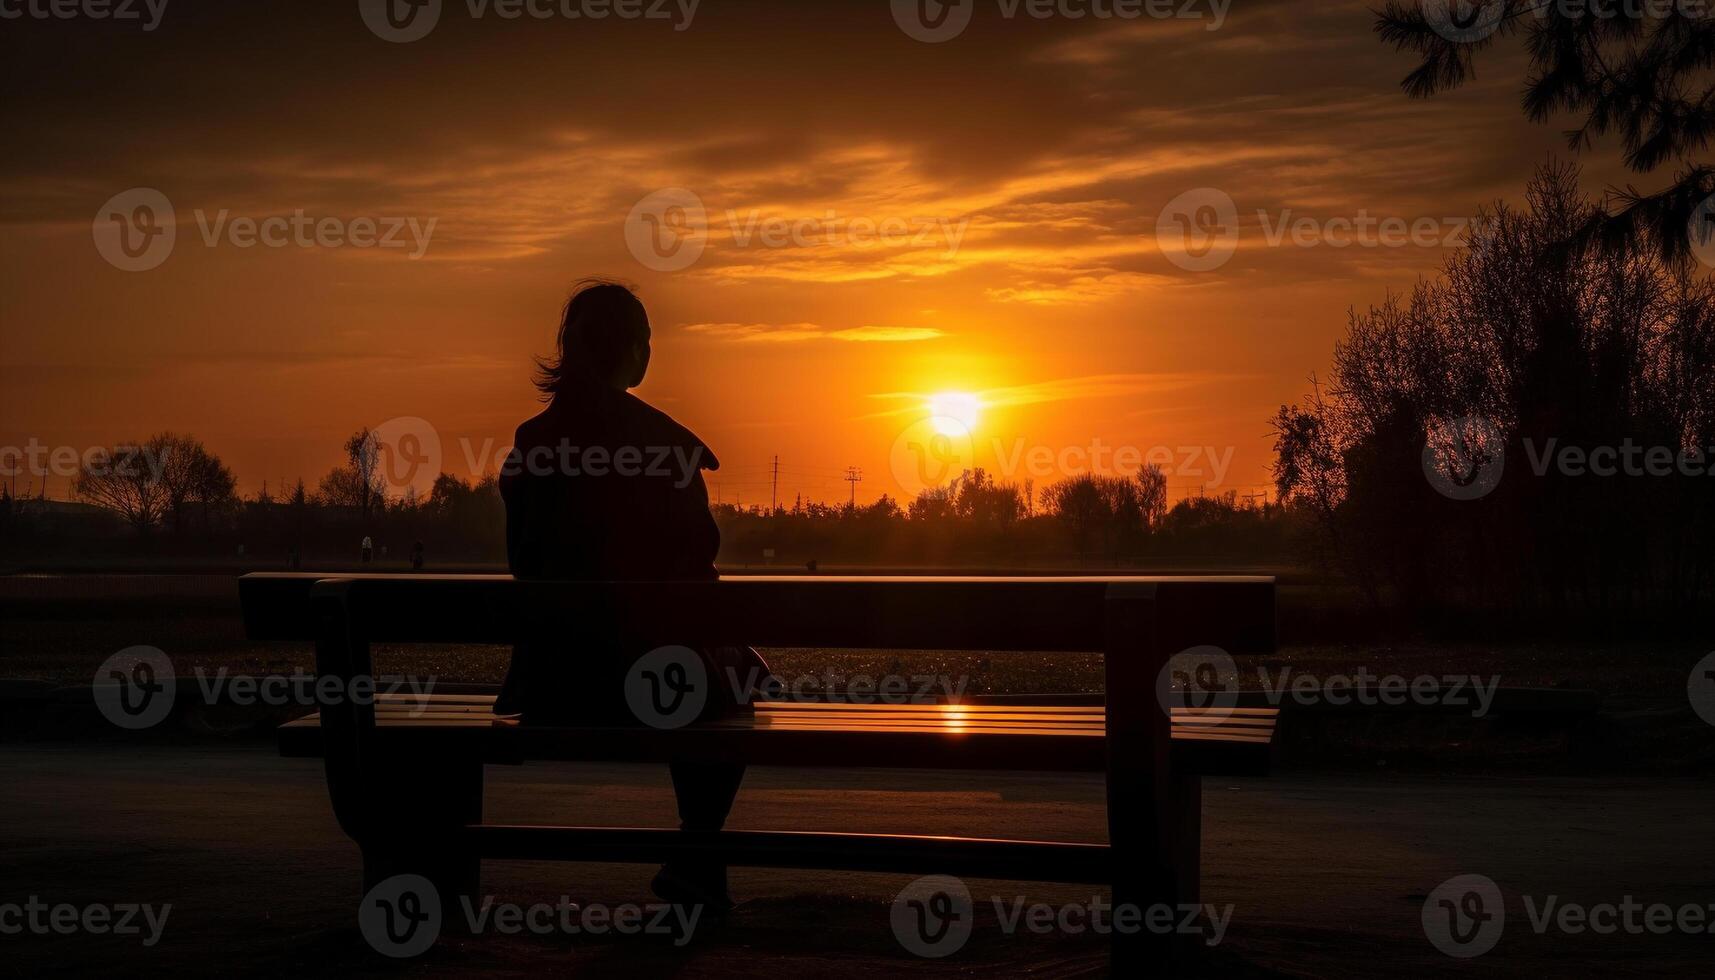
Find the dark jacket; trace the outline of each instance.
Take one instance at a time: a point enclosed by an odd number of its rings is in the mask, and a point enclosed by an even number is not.
[[[518,427],[513,448],[499,482],[507,516],[508,557],[512,573],[519,578],[597,581],[713,580],[720,533],[709,510],[702,470],[719,467],[713,452],[688,429],[631,394],[605,387],[562,392],[547,409]],[[553,628],[518,643],[496,711],[525,714],[525,721],[633,724],[623,698],[624,669],[647,650],[626,636],[623,624],[585,621]],[[762,663],[752,651],[704,651],[713,669]]]
[[[509,565],[514,575],[530,578],[594,580],[713,579],[720,534],[708,509],[707,490],[700,470],[719,468],[713,452],[688,429],[629,393],[602,388],[560,394],[546,410],[519,426],[500,487],[506,508]]]

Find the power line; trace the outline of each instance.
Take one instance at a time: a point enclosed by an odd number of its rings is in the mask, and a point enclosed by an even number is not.
[[[855,467],[847,467],[845,479],[851,486],[850,506],[855,510],[855,490],[857,483],[861,481],[861,468]]]

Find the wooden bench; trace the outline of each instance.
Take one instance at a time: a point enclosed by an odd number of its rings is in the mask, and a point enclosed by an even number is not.
[[[279,731],[284,755],[323,756],[335,815],[363,852],[365,886],[404,872],[425,875],[447,896],[477,895],[481,859],[551,859],[656,863],[713,853],[732,865],[839,869],[1107,884],[1117,905],[1198,903],[1202,776],[1263,775],[1273,748],[1276,708],[1163,709],[1156,682],[1174,651],[1211,644],[1233,653],[1267,652],[1274,643],[1273,579],[1262,577],[732,577],[696,583],[550,583],[495,576],[251,574],[239,583],[247,631],[255,640],[314,640],[319,674],[342,680],[371,676],[370,642],[503,643],[585,617],[619,617],[652,644],[1103,653],[1105,705],[759,703],[754,714],[678,728],[539,728],[494,715],[492,695],[433,694],[425,707],[406,696],[330,704]],[[483,765],[538,760],[666,761],[675,759],[792,766],[1083,771],[1104,773],[1107,788],[1108,844],[788,831],[695,833],[650,828],[502,826],[482,823]],[[1115,968],[1135,951],[1170,952],[1167,936],[1114,936]]]

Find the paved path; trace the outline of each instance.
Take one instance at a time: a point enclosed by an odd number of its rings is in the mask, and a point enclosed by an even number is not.
[[[1092,935],[1006,935],[990,901],[1089,902],[1089,887],[971,881],[980,914],[969,945],[948,960],[920,960],[899,948],[888,925],[890,904],[905,877],[736,870],[733,891],[743,902],[730,921],[685,950],[660,942],[564,937],[447,939],[420,960],[398,965],[369,952],[354,925],[357,851],[333,825],[317,763],[276,759],[266,746],[129,746],[117,743],[0,745],[0,902],[173,903],[158,945],[110,936],[0,936],[1,962],[25,973],[94,971],[246,975],[341,971],[449,974],[478,970],[616,975],[873,977],[876,973],[1077,975],[1100,971],[1104,945]],[[1715,904],[1715,850],[1708,845],[1715,784],[1693,779],[1474,778],[1289,772],[1268,780],[1213,782],[1206,792],[1205,901],[1233,905],[1232,921],[1206,968],[1221,975],[1515,975],[1526,970],[1581,975],[1628,972],[1706,974],[1715,936],[1534,933],[1523,897],[1582,903]],[[1091,778],[1032,775],[776,770],[752,773],[733,826],[1102,840],[1101,785]],[[489,820],[660,825],[670,822],[671,796],[663,771],[645,767],[543,765],[490,769]],[[1487,874],[1505,891],[1506,921],[1495,950],[1470,962],[1450,960],[1427,942],[1420,917],[1426,894],[1454,874]],[[484,885],[504,902],[646,903],[649,869],[634,866],[490,863]]]

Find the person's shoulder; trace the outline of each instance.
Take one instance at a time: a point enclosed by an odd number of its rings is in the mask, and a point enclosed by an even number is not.
[[[652,446],[659,446],[687,453],[700,453],[701,467],[712,471],[719,468],[719,461],[705,442],[688,428],[666,413],[629,392],[620,392],[617,398],[622,411],[632,420],[635,430],[645,433]]]
[[[527,447],[543,444],[545,440],[551,442],[551,433],[555,426],[551,416],[551,407],[545,407],[542,411],[520,423],[515,429],[513,445]]]

